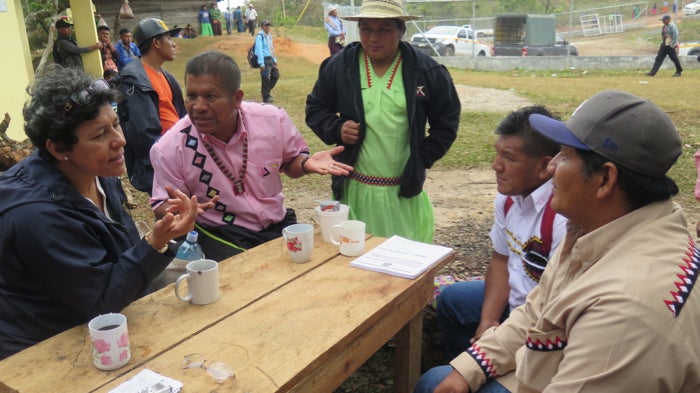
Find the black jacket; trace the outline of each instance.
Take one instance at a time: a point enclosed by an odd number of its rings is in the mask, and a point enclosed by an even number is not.
[[[125,196],[118,178],[99,178],[100,183],[105,193],[110,219],[73,187],[62,173],[35,153],[12,167],[0,177],[0,306],[0,359],[72,327],[88,322],[92,317],[109,312],[119,312],[129,304],[150,291],[149,285],[167,265],[174,256],[172,252],[160,254],[140,237],[129,214],[124,208]]]
[[[422,190],[426,177],[426,169],[430,167],[447,152],[457,135],[461,106],[455,87],[447,70],[433,59],[404,42],[400,42],[399,47],[403,58],[402,65],[403,80],[405,89],[410,132],[410,156],[403,172],[399,195],[408,198],[418,195]],[[355,163],[366,133],[358,60],[361,46],[359,42],[354,42],[345,47],[343,51],[325,60],[320,67],[318,79],[306,103],[306,123],[325,143],[345,146],[345,150],[334,159],[351,165]],[[343,122],[353,120],[361,124],[359,140],[356,145],[346,145],[341,141],[340,132]],[[335,198],[341,200],[344,177],[333,176],[332,187]],[[426,133],[426,122],[431,125]]]

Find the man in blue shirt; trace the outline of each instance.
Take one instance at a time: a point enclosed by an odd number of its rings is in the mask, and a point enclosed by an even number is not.
[[[118,54],[117,61],[118,70],[122,70],[124,66],[133,60],[141,57],[141,53],[136,44],[132,40],[132,35],[129,29],[124,28],[119,31],[120,40],[116,43],[116,50]]]
[[[236,24],[237,30],[238,34],[239,33],[245,32],[243,20],[243,14],[242,14],[240,6],[237,6],[234,12],[233,13],[233,19]]]
[[[226,30],[228,35],[231,35],[232,30],[233,16],[233,11],[229,8],[231,7],[227,7],[226,12],[225,10],[224,15],[226,26]]]
[[[268,103],[275,102],[270,93],[277,83],[279,76],[279,72],[273,46],[272,37],[270,32],[271,22],[268,20],[264,20],[261,26],[261,30],[257,35],[255,41],[255,53],[258,58],[261,78],[261,91],[263,102]]]
[[[324,26],[327,31],[329,36],[328,45],[330,51],[330,55],[333,55],[343,49],[345,41],[346,30],[342,22],[337,15],[337,6],[330,6],[324,22]]]

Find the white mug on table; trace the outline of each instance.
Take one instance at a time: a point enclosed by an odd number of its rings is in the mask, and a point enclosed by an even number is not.
[[[357,220],[345,220],[331,228],[331,239],[332,243],[339,246],[339,250],[342,255],[349,256],[358,256],[362,254],[364,250],[365,236],[365,223]]]
[[[332,243],[331,236],[331,228],[336,225],[348,219],[349,209],[349,205],[339,204],[339,210],[335,211],[326,211],[322,210],[321,206],[317,206],[315,209],[321,232],[324,241],[328,243]]]
[[[310,261],[313,248],[313,242],[314,238],[313,227],[311,224],[294,224],[284,228],[282,232],[285,241],[284,243],[285,247],[293,262],[298,263]]]
[[[208,259],[200,259],[186,264],[186,273],[177,278],[175,285],[175,293],[178,299],[184,302],[188,302],[199,305],[204,305],[212,303],[219,299],[219,281],[218,262]],[[186,279],[188,283],[188,295],[182,296],[179,289],[181,284]]]

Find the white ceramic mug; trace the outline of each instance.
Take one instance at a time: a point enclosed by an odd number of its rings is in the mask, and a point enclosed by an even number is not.
[[[122,314],[116,313],[110,313],[95,317],[88,323],[89,333],[92,345],[93,353],[93,363],[95,367],[101,370],[115,370],[127,364],[131,357],[126,317]]]
[[[218,264],[216,261],[208,259],[200,259],[186,264],[186,273],[177,278],[174,289],[177,297],[181,301],[199,305],[204,305],[212,303],[219,299],[219,277]],[[186,279],[188,283],[188,295],[182,296],[179,289],[181,284]]]
[[[349,205],[339,204],[339,211],[322,211],[320,206],[316,206],[316,214],[319,224],[323,240],[328,243],[332,243],[331,236],[331,228],[336,225],[348,219],[349,209]]]
[[[311,224],[294,224],[284,228],[282,232],[285,242],[285,247],[293,262],[300,263],[310,261],[313,248],[313,242],[314,238],[313,227]]]
[[[331,228],[331,239],[332,243],[339,246],[340,253],[346,256],[358,256],[362,254],[364,250],[365,236],[365,222],[354,220],[345,220]]]

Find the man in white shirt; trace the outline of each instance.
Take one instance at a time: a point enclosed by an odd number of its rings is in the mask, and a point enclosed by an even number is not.
[[[564,235],[566,219],[554,213],[549,204],[552,194],[551,175],[547,170],[548,162],[559,152],[559,145],[539,135],[529,125],[528,120],[530,113],[554,117],[544,106],[529,106],[510,113],[500,124],[495,132],[499,136],[495,144],[496,154],[492,167],[496,175],[498,193],[494,205],[495,221],[490,233],[493,249],[491,261],[487,270],[485,280],[460,282],[447,287],[438,297],[437,318],[443,333],[446,359],[452,359],[462,352],[489,327],[498,326],[508,315],[511,310],[524,303],[526,296],[537,284],[547,262]]]
[[[255,35],[255,30],[258,16],[257,12],[254,8],[253,3],[248,4],[248,8],[245,12],[244,19],[249,31],[250,35],[253,36]]]
[[[568,219],[566,235],[550,260],[539,284],[499,327],[487,329],[479,340],[445,366],[433,368],[421,377],[414,391],[422,393],[515,392],[658,392],[695,393],[700,391],[700,356],[700,294],[695,290],[699,271],[700,248],[688,231],[687,217],[673,199],[679,192],[678,186],[667,174],[683,151],[682,139],[665,111],[650,101],[621,91],[602,91],[580,105],[566,122],[535,114],[529,116],[530,126],[542,135],[561,144],[561,150],[549,163],[553,187],[552,209]]]

